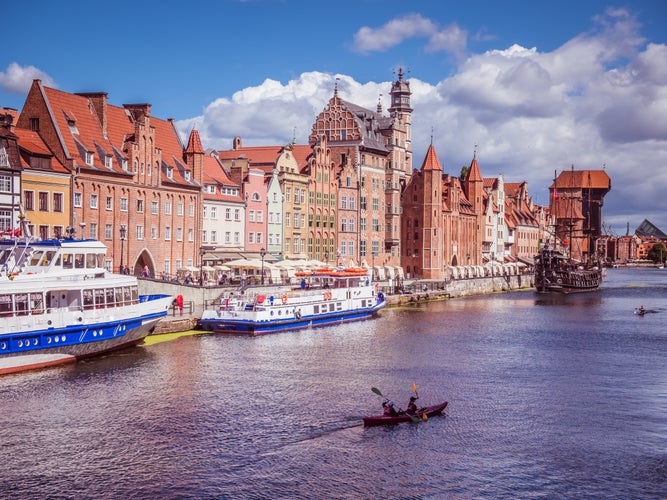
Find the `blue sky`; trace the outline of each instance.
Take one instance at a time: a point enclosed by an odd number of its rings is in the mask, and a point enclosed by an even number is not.
[[[4,48],[0,53],[0,105],[21,109],[32,78],[69,92],[106,91],[112,104],[150,102],[154,116],[175,119],[184,136],[196,126],[206,147],[229,150],[233,136],[241,136],[245,145],[274,145],[296,140],[305,143],[316,115],[325,107],[337,80],[343,99],[374,109],[379,99],[388,107],[388,90],[398,68],[403,66],[412,87],[414,167],[420,167],[431,138],[446,172],[456,174],[471,160],[475,145],[483,176],[503,175],[506,181],[526,181],[537,203],[547,203],[547,189],[556,169],[605,167],[613,182],[602,212],[606,224],[615,234],[624,234],[628,222],[633,230],[645,217],[667,231],[667,211],[663,203],[667,177],[667,3],[660,0],[610,1],[422,1],[365,0],[329,2],[292,0],[198,1],[175,3],[154,0],[101,2],[39,0],[9,3],[3,7]]]

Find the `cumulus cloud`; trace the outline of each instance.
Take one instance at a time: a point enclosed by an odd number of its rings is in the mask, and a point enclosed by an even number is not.
[[[361,27],[354,36],[354,50],[364,54],[377,51],[385,51],[399,44],[408,39],[417,37],[429,39],[424,51],[431,52],[437,52],[442,51],[453,54],[457,57],[462,57],[465,53],[467,42],[467,32],[454,23],[442,29],[439,28],[437,23],[419,14],[410,14],[391,20],[379,28]]]
[[[44,85],[56,88],[55,82],[44,72],[33,66],[21,66],[15,62],[11,62],[5,72],[0,72],[0,88],[9,93],[22,94],[26,95],[34,79],[41,79]]]
[[[555,173],[573,166],[579,169],[605,168],[612,180],[612,191],[607,195],[603,212],[606,224],[620,230],[629,221],[633,230],[645,216],[666,231],[667,220],[661,208],[667,177],[667,45],[645,43],[638,31],[639,27],[625,11],[615,9],[597,19],[592,31],[579,35],[551,52],[514,45],[505,49],[470,55],[455,74],[435,84],[411,78],[413,168],[420,168],[431,138],[446,172],[457,176],[462,166],[470,163],[475,147],[483,176],[494,177],[501,173],[508,182],[528,181],[530,192],[538,203],[548,203],[548,187]],[[271,79],[211,103],[200,116],[177,123],[185,135],[196,125],[207,148],[231,149],[233,136],[241,136],[245,145],[274,145],[290,143],[295,136],[298,144],[306,143],[316,116],[326,107],[337,83],[341,98],[375,111],[380,94],[385,113],[389,106],[390,81],[358,83],[351,76],[308,71],[285,83]],[[368,49],[392,46],[408,36],[432,36],[439,31],[431,21],[417,18],[415,23],[389,23],[379,30],[359,31],[358,45]]]

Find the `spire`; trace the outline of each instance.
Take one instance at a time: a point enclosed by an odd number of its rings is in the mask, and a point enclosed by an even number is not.
[[[465,180],[467,182],[484,181],[476,159],[476,154],[477,144],[475,147],[473,158]]]
[[[187,146],[185,150],[186,153],[204,153],[204,151],[198,131],[195,129],[193,129],[190,134]]]
[[[423,163],[421,168],[422,172],[436,170],[441,171],[443,170],[434,147],[432,143],[428,149]]]
[[[334,97],[338,97],[338,81],[341,79],[338,77],[335,78],[334,96]]]
[[[383,95],[381,92],[378,97],[377,109],[377,113],[381,114],[382,112],[382,106],[381,99]]]

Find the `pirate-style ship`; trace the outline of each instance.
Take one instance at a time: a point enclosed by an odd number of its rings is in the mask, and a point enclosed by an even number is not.
[[[549,215],[551,223],[551,238],[541,244],[539,253],[535,258],[535,285],[537,292],[553,292],[566,293],[592,291],[599,287],[604,277],[604,269],[599,260],[600,251],[597,247],[597,241],[601,234],[602,219],[601,212],[604,196],[611,188],[610,178],[604,170],[572,170],[564,171],[556,178],[550,189]]]

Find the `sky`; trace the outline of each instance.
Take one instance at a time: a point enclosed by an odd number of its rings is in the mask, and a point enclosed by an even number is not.
[[[439,0],[341,0],[332,3],[315,0],[195,0],[186,3],[151,0],[106,2],[34,0],[8,3],[3,7],[4,42],[0,51],[0,106],[21,109],[33,78],[69,93],[107,91],[110,104],[151,103],[154,117],[174,118],[184,142],[193,127],[198,130],[205,148],[231,149],[234,136],[241,136],[244,146],[306,144],[316,117],[326,106],[337,82],[342,99],[375,110],[379,101],[387,113],[391,85],[401,67],[411,87],[413,167],[419,169],[432,142],[445,172],[456,176],[475,154],[484,178],[502,176],[506,182],[526,182],[535,203],[548,204],[548,188],[556,174],[567,169],[605,169],[613,187],[604,200],[603,222],[608,233],[622,236],[647,219],[667,233],[667,2],[660,0],[459,1]]]

